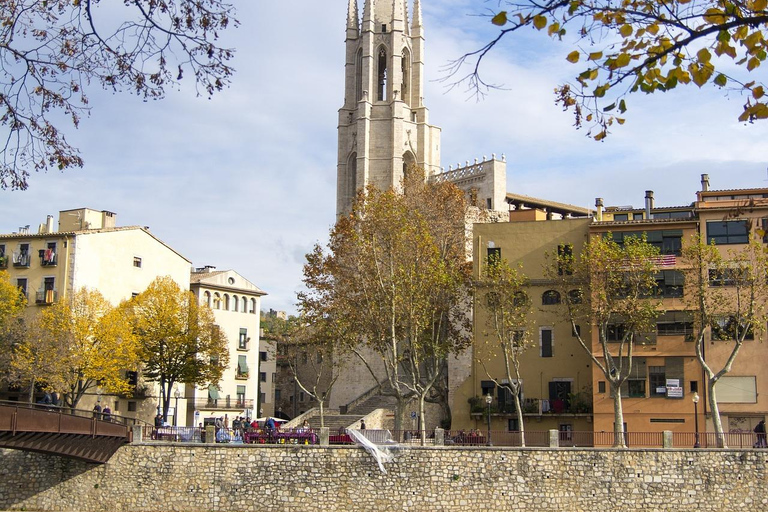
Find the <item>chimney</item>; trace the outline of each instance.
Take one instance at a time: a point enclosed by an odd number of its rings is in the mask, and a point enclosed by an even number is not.
[[[701,191],[705,192],[709,190],[709,186],[710,186],[709,182],[709,178],[708,174],[702,174],[701,177]]]
[[[654,202],[653,191],[647,189],[645,197],[645,219],[652,219],[652,211],[654,207]]]
[[[595,202],[596,212],[596,219],[598,222],[602,221],[603,213],[603,209],[604,205],[603,198],[596,198]]]
[[[46,222],[46,233],[53,233],[54,229],[54,217],[51,215],[47,215]]]

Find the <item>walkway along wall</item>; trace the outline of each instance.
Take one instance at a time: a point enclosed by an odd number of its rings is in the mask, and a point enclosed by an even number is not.
[[[768,496],[765,465],[768,452],[752,450],[634,450],[458,448],[414,448],[401,451],[394,462],[386,464],[387,473],[382,475],[372,457],[362,449],[351,447],[328,448],[316,446],[241,446],[127,445],[105,465],[95,465],[58,457],[11,450],[0,450],[0,510],[112,511],[260,511],[264,510],[383,511],[487,510],[546,511],[669,510],[681,511],[768,510]]]

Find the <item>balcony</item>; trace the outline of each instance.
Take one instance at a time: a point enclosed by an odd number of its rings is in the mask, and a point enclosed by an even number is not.
[[[4,255],[0,255],[0,269],[6,269],[8,266],[8,257]]]
[[[12,261],[14,267],[30,267],[31,258],[28,253],[24,253],[14,252]]]
[[[42,249],[38,251],[41,266],[45,267],[56,266],[57,264],[58,256],[56,252],[52,250]]]
[[[233,399],[227,397],[223,398],[213,399],[198,398],[194,400],[194,405],[195,409],[204,410],[237,410],[252,409],[254,406],[254,401],[251,399],[244,399],[239,400],[235,398]]]
[[[58,297],[58,292],[55,290],[43,290],[41,291],[37,291],[35,295],[35,303],[41,305],[48,305],[52,304],[57,301]]]
[[[249,373],[247,369],[243,371],[242,371],[238,369],[236,372],[235,378],[238,380],[247,380],[249,377]]]

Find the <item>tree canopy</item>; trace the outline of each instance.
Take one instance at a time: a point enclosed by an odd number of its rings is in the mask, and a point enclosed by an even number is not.
[[[199,304],[192,293],[182,289],[171,277],[158,277],[133,300],[130,306],[133,313],[133,328],[139,344],[139,354],[144,375],[150,380],[158,382],[161,388],[163,407],[163,417],[167,418],[173,384],[180,383],[200,386],[218,383],[229,361],[229,354],[225,338],[214,321],[213,312],[204,304]]]
[[[505,36],[527,27],[543,32],[552,38],[574,42],[575,47],[565,59],[579,66],[572,81],[556,87],[556,102],[573,113],[576,127],[587,126],[591,137],[600,141],[608,134],[610,126],[624,124],[630,94],[639,92],[648,94],[672,90],[679,86],[693,84],[699,87],[711,84],[742,96],[744,102],[739,121],[768,120],[768,106],[765,95],[765,82],[753,72],[766,60],[768,45],[765,38],[768,25],[767,0],[734,1],[730,0],[547,0],[543,2],[528,0],[520,2],[504,0],[505,9],[492,12],[491,22],[502,30],[487,44],[454,62],[452,76],[462,72],[462,64],[469,63],[471,71],[458,79],[477,91],[489,88],[480,75],[480,62]]]
[[[114,92],[129,91],[144,99],[162,99],[167,88],[177,86],[185,75],[192,76],[199,94],[211,95],[227,86],[233,71],[229,64],[234,51],[217,45],[220,32],[237,24],[233,6],[221,0],[162,0],[110,2],[95,0],[7,0],[0,3],[0,122],[3,129],[0,169],[0,188],[26,189],[31,170],[65,169],[84,165],[79,151],[68,143],[65,136],[66,118],[75,128],[90,107],[86,92],[93,84]]]
[[[423,171],[411,167],[403,184],[403,193],[393,190],[381,191],[372,186],[360,192],[350,215],[341,218],[331,232],[327,253],[319,244],[308,256],[303,275],[307,291],[299,295],[299,309],[310,324],[317,324],[339,344],[355,352],[368,367],[378,383],[398,401],[395,429],[400,431],[405,404],[412,399],[418,398],[423,418],[424,402],[444,372],[444,362],[448,354],[466,349],[471,337],[468,296],[470,273],[465,257],[464,222],[467,205],[462,192],[451,184],[425,184]],[[384,368],[378,373],[373,367]]]

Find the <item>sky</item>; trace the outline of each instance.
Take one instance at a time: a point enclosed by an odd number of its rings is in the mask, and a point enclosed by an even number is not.
[[[233,85],[210,99],[197,96],[192,82],[185,80],[161,102],[145,102],[133,95],[89,90],[91,111],[77,130],[68,129],[68,141],[83,151],[84,168],[33,174],[27,191],[0,190],[0,233],[11,233],[28,224],[34,228],[59,211],[83,207],[116,212],[118,226],[142,225],[199,267],[211,264],[221,270],[232,268],[266,292],[261,308],[295,312],[296,292],[300,290],[304,257],[316,243],[324,244],[335,220],[337,117],[343,102],[344,46],[347,0],[295,1],[233,0],[241,26],[224,34],[224,45],[236,48]],[[493,154],[507,156],[507,191],[590,208],[600,196],[607,206],[642,206],[646,190],[654,190],[657,207],[691,204],[703,173],[709,174],[713,190],[768,186],[768,123],[749,125],[736,121],[744,98],[709,87],[682,87],[670,93],[632,97],[625,125],[617,129],[603,142],[595,142],[573,127],[573,117],[554,104],[554,88],[570,78],[575,68],[564,60],[573,48],[531,30],[505,39],[482,65],[483,78],[501,86],[479,100],[462,87],[447,88],[444,69],[454,59],[481,46],[497,31],[483,15],[486,3],[469,0],[422,0],[426,40],[424,103],[430,110],[430,123],[441,127],[442,164],[447,167]]]

